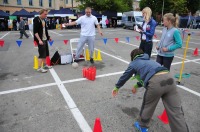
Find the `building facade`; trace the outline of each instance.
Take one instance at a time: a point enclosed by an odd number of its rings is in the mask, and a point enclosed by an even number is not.
[[[76,2],[76,0],[0,0],[0,9],[10,14],[10,15],[16,11],[20,11],[22,8],[28,11],[28,12],[39,11],[43,8],[50,9],[48,10],[52,9],[59,10],[61,8],[72,8],[73,6],[73,9],[77,7],[80,3]]]

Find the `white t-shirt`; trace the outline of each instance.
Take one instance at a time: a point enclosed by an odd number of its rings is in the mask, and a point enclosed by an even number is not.
[[[89,17],[85,15],[83,16],[82,16],[77,20],[76,21],[77,25],[79,25],[80,23],[81,27],[81,35],[84,36],[94,36],[96,35],[95,30],[95,25],[98,25],[98,21],[96,17],[92,15]]]
[[[147,22],[145,22],[143,26],[143,31],[146,32]],[[143,41],[144,40],[146,40],[146,35],[144,33],[142,36]]]

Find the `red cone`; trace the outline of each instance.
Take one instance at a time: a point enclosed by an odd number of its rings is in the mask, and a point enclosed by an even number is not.
[[[63,40],[65,45],[66,44],[68,43],[68,40]]]
[[[0,46],[3,47],[4,45],[4,40],[2,39],[0,39]]]
[[[46,59],[46,65],[51,66],[51,61],[49,56],[47,56]]]
[[[101,121],[100,123],[100,118],[96,118],[94,126],[93,132],[102,132]]]
[[[198,56],[198,48],[196,48],[193,53],[193,56]]]
[[[168,117],[165,109],[162,114],[159,116],[158,117],[164,124],[168,124],[169,123],[168,118]]]

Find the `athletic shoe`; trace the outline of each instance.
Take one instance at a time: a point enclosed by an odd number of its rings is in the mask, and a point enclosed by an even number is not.
[[[38,68],[37,71],[42,73],[46,73],[48,71],[42,68]]]
[[[134,125],[134,126],[137,132],[148,132],[148,128],[144,128],[140,127],[139,122],[135,122]]]
[[[46,65],[42,68],[47,69],[51,69],[53,67],[51,66]]]
[[[94,61],[93,58],[90,58],[90,61],[93,65]]]

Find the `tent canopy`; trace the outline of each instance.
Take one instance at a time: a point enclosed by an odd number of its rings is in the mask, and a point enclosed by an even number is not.
[[[34,11],[29,14],[33,15],[39,15],[39,12]]]
[[[111,11],[106,11],[101,14],[108,17],[108,18],[117,17],[117,12]]]
[[[9,15],[3,11],[1,9],[0,11],[0,17],[9,17]]]
[[[17,11],[12,14],[12,16],[26,17],[32,17],[33,15],[29,13],[29,12],[24,9],[19,10],[21,11]]]

